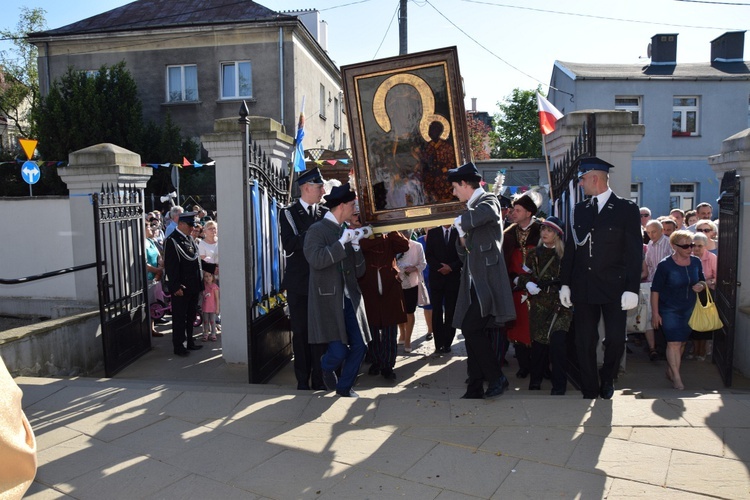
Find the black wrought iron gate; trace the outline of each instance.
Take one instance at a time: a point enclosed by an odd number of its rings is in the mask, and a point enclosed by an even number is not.
[[[740,178],[734,170],[725,173],[721,182],[719,205],[719,246],[715,299],[721,320],[724,326],[714,333],[712,360],[716,363],[725,386],[729,387],[732,383],[733,360],[737,288],[741,284],[737,281],[738,273],[738,259],[740,216],[741,203],[740,198]]]
[[[110,186],[102,186],[101,192],[93,195],[98,290],[105,370],[106,377],[111,377],[149,350],[151,345],[146,286],[143,203],[141,190],[133,186]]]

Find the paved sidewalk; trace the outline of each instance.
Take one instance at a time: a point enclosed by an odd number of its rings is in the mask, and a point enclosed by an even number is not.
[[[378,376],[362,375],[357,389],[360,399],[340,398],[324,392],[296,391],[291,367],[285,368],[269,385],[247,385],[246,368],[222,363],[220,341],[184,358],[171,356],[169,336],[155,340],[154,350],[113,379],[67,379],[17,378],[24,392],[24,406],[38,439],[39,471],[27,498],[132,499],[136,498],[213,499],[376,498],[441,499],[490,498],[649,498],[750,498],[750,385],[742,378],[732,390],[723,390],[714,366],[692,361],[684,363],[686,391],[671,390],[664,376],[664,363],[649,363],[641,351],[632,354],[613,401],[586,401],[573,389],[564,397],[549,397],[547,381],[542,392],[527,391],[528,380],[515,379],[514,359],[507,371],[512,384],[509,393],[490,401],[462,400],[466,368],[462,339],[456,341],[453,355],[435,357],[420,325],[411,355],[399,354],[396,385]]]

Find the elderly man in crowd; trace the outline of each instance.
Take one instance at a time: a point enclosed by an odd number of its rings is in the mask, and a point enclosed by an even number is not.
[[[184,212],[184,208],[178,205],[171,207],[169,214],[169,219],[166,223],[164,234],[165,238],[169,237],[173,231],[177,228],[179,216]]]
[[[646,283],[650,298],[650,284],[653,280],[654,275],[659,262],[672,253],[672,249],[668,238],[663,232],[662,223],[657,220],[650,220],[645,227],[650,240],[647,246],[644,262],[648,272]],[[653,361],[658,360],[658,353],[656,349],[655,342],[654,332],[653,328],[648,320],[651,316],[649,309],[646,314],[641,315],[647,319],[647,328],[645,332],[645,336],[649,347],[649,358]]]

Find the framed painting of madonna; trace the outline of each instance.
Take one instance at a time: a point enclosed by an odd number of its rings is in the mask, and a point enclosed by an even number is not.
[[[378,232],[395,229],[433,226],[453,219],[462,206],[452,194],[452,188],[446,179],[448,170],[469,161],[470,152],[456,47],[440,49],[345,66],[341,67],[353,152],[357,167],[356,179],[360,210],[363,222],[374,226]]]

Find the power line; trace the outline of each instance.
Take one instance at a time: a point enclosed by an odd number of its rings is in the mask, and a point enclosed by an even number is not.
[[[343,7],[347,7],[353,5],[364,3],[371,1],[372,0],[358,0],[360,1],[356,1],[348,3],[330,7],[318,9],[316,9],[320,12],[331,10]]]
[[[716,27],[692,25],[673,24],[654,21],[646,21],[630,19],[601,16],[590,14],[584,14],[558,11],[513,5],[496,3],[487,1],[477,0],[462,0],[465,2],[505,8],[524,10],[569,16],[621,22],[664,26],[673,27],[699,29],[724,30],[740,30],[743,28],[736,28]]]
[[[750,6],[750,4],[746,3],[724,2],[713,1],[701,0],[674,0],[679,1],[691,3],[712,4],[720,5],[737,6]]]
[[[378,47],[372,59],[374,60],[377,56],[377,55],[385,40],[394,20],[395,19],[400,7],[400,6],[397,2],[397,5],[393,15],[379,46]]]

